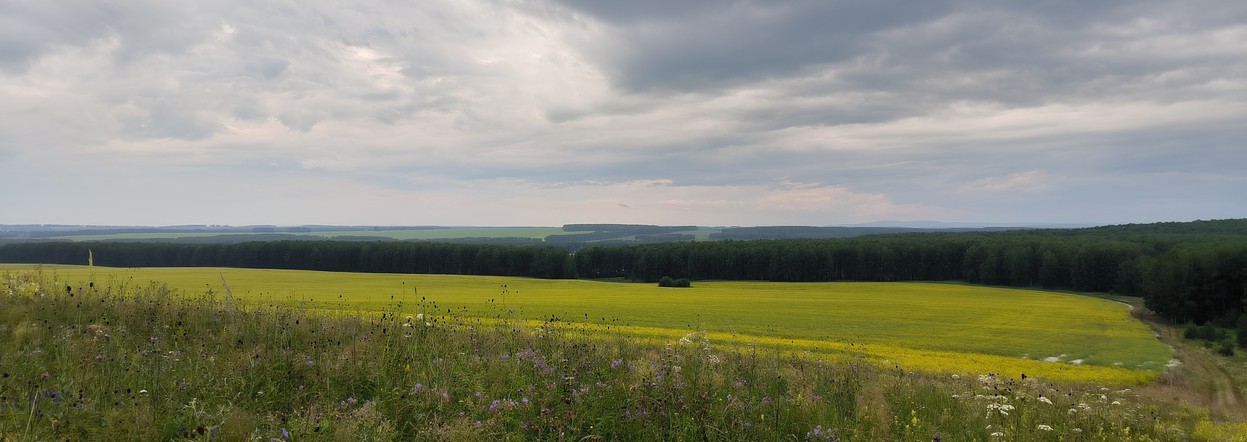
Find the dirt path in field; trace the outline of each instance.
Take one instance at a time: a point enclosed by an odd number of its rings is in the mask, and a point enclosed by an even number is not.
[[[1224,417],[1243,421],[1244,413],[1244,402],[1241,389],[1232,375],[1223,365],[1223,361],[1209,350],[1192,345],[1182,340],[1180,332],[1175,328],[1169,327],[1163,334],[1169,336],[1163,340],[1173,346],[1186,371],[1192,378],[1188,380],[1197,391],[1207,394],[1211,403],[1209,405],[1210,411],[1221,411]]]
[[[1162,342],[1170,345],[1181,364],[1171,369],[1158,381],[1143,389],[1145,393],[1164,399],[1180,400],[1194,406],[1206,407],[1213,418],[1241,422],[1247,421],[1247,403],[1244,399],[1243,391],[1247,386],[1247,371],[1241,372],[1227,369],[1227,364],[1241,363],[1242,357],[1226,358],[1215,354],[1210,350],[1184,340],[1180,329],[1154,316],[1139,304],[1127,302],[1132,305],[1132,313],[1152,328]]]

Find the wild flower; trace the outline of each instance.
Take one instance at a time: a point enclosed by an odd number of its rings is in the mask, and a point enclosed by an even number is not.
[[[1005,416],[1009,415],[1009,411],[1016,409],[1013,405],[1005,404],[992,403],[987,405],[988,411],[987,417],[990,417],[993,413],[993,411]]]
[[[993,437],[1003,437],[1005,434],[1002,432],[997,431],[990,434]]]
[[[807,438],[813,440],[822,440],[833,441],[838,440],[832,430],[828,429],[824,429],[821,425],[818,425],[807,433]]]
[[[1052,405],[1053,403],[1049,398],[1042,396],[1038,397],[1038,401],[1049,405]]]
[[[1051,431],[1054,429],[1050,426],[1045,424],[1038,424],[1037,429],[1044,431]]]

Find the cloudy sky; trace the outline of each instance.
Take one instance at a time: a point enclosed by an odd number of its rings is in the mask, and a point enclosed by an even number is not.
[[[167,225],[175,224],[542,225],[588,222],[719,225],[829,225],[887,220],[1011,223],[1117,223],[1247,217],[1247,3],[1240,0],[1145,0],[1125,2],[959,0],[955,1],[489,0],[354,1],[0,0],[0,223]]]

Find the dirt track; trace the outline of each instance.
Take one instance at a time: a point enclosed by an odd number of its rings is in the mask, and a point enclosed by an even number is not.
[[[1182,338],[1181,330],[1159,320],[1141,309],[1134,309],[1137,316],[1156,331],[1161,341],[1171,346],[1175,352],[1175,357],[1183,363],[1167,375],[1168,383],[1186,390],[1189,395],[1185,398],[1193,405],[1207,407],[1212,417],[1239,422],[1247,421],[1247,403],[1243,396],[1243,379],[1225,368],[1225,364],[1232,361]]]

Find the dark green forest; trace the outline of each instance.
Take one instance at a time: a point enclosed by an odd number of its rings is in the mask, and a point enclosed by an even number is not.
[[[90,248],[98,265],[123,267],[208,266],[366,272],[522,276],[544,278],[622,278],[653,283],[664,277],[698,280],[757,280],[799,282],[830,281],[960,281],[979,284],[1111,293],[1143,297],[1148,307],[1176,323],[1213,323],[1231,327],[1244,311],[1247,298],[1247,219],[1114,226],[1080,229],[1023,230],[999,232],[919,233],[824,239],[737,240],[583,247],[571,254],[564,248],[554,246],[388,242],[284,241],[231,244],[85,243],[35,243],[0,245],[0,262],[83,264]]]
[[[317,241],[259,241],[233,244],[181,244],[142,242],[80,242],[22,243],[0,246],[0,262],[18,263],[85,264],[89,253],[94,256],[94,264],[112,267],[232,267],[376,273],[443,274],[513,276],[555,279],[577,277],[574,259],[563,248],[460,243]]]

